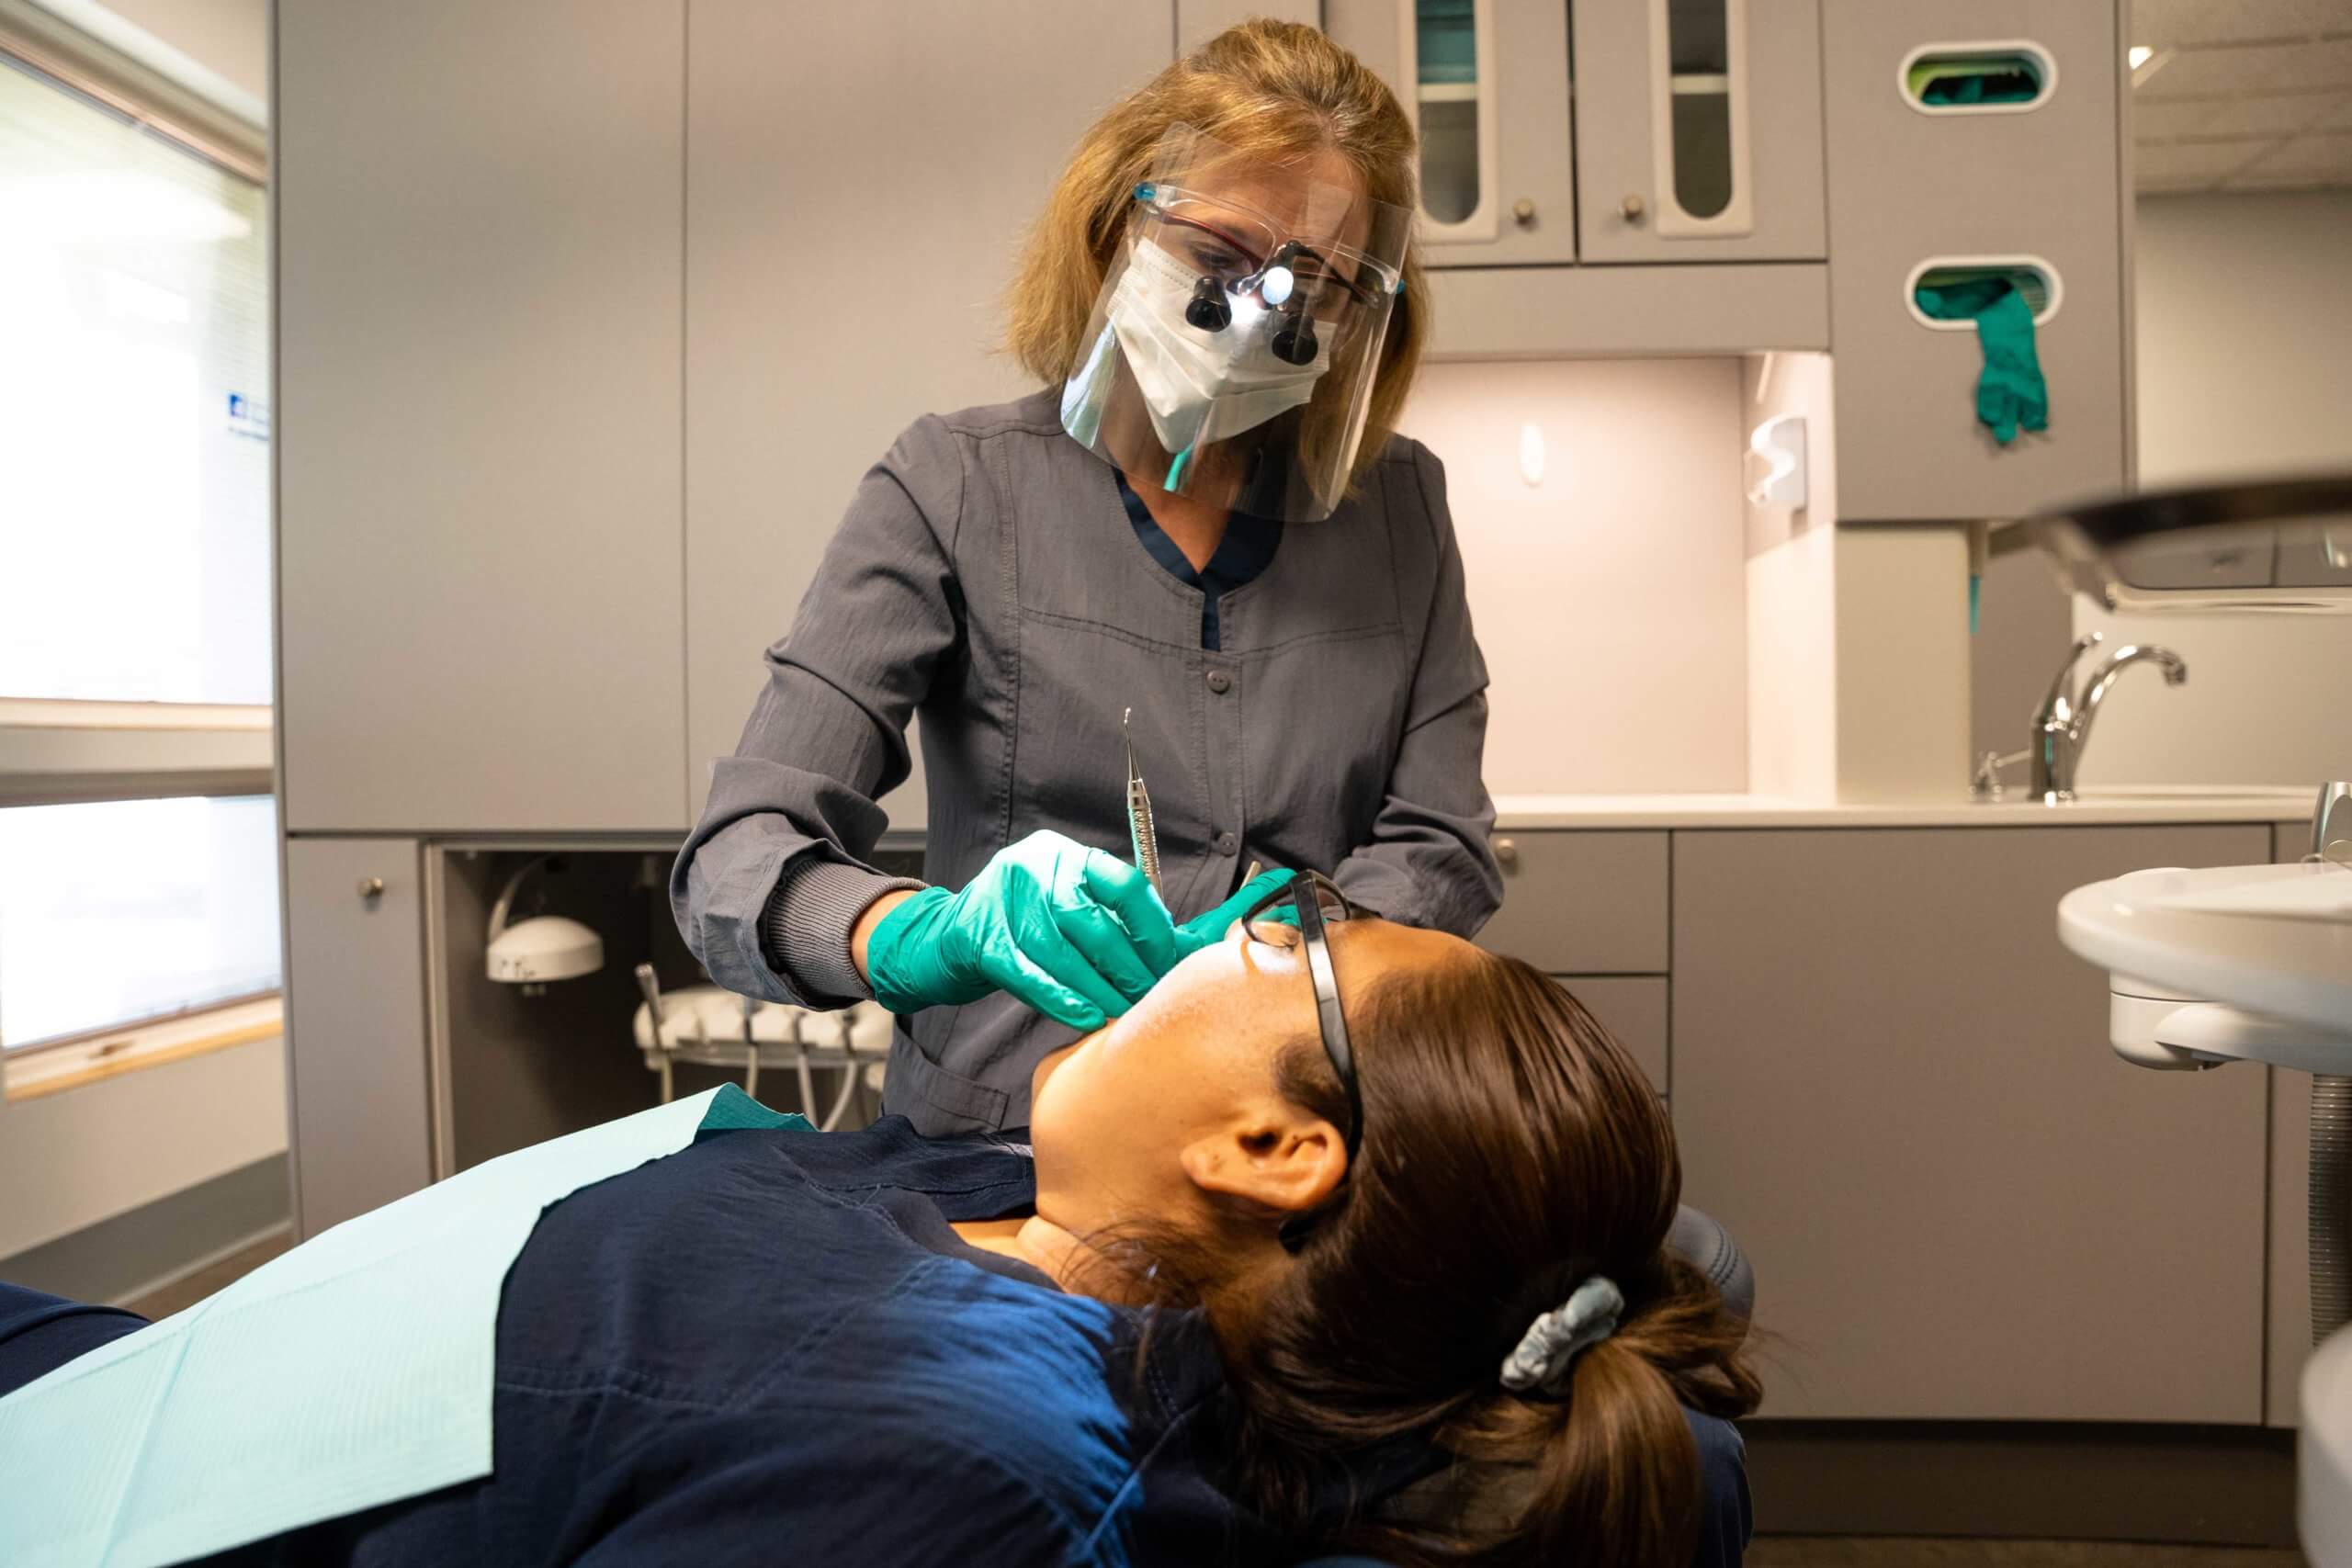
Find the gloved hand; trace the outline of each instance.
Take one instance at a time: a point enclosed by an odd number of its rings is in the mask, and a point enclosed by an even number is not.
[[[972,1001],[1000,988],[1074,1029],[1091,1030],[1126,1010],[1181,956],[1172,919],[1138,869],[1055,832],[1038,831],[999,852],[960,893],[930,886],[905,899],[880,919],[868,939],[865,963],[876,999],[895,1013]]]
[[[1176,927],[1178,959],[1220,942],[1236,919],[1274,888],[1285,885],[1296,875],[1294,870],[1280,868],[1261,873],[1248,881],[1227,899]],[[1284,905],[1262,917],[1271,921],[1295,925],[1297,919],[1295,906]]]

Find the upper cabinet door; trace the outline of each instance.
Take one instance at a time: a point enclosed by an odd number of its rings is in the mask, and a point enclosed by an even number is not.
[[[1583,258],[1588,262],[1622,263],[1818,260],[1826,256],[1817,0],[1611,0],[1575,6],[1576,127]]]
[[[376,6],[281,0],[275,9],[281,705],[286,822],[291,830],[639,829],[683,826],[680,364],[684,0],[423,0]]]
[[[1044,207],[1082,133],[1106,107],[1170,63],[1175,13],[1169,5],[1107,6],[1087,0],[923,7],[920,24],[884,21],[871,6],[782,6],[766,0],[694,0],[690,33],[686,198],[687,739],[684,784],[698,814],[713,759],[732,752],[764,677],[761,651],[784,635],[861,477],[920,415],[1021,397],[1035,383],[990,346],[1003,332],[1002,301],[1026,227]],[[887,805],[897,828],[923,822],[921,770]]]
[[[1417,129],[1420,142],[1419,246],[1426,266],[1570,263],[1576,258],[1566,11],[1565,4],[1526,4],[1520,0],[1326,0],[1326,31],[1389,83]]]

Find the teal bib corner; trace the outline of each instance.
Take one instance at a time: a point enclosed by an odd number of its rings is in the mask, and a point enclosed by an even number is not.
[[[502,1156],[321,1234],[194,1307],[91,1352],[0,1399],[0,1561],[14,1568],[154,1568],[474,1479],[492,1472],[496,1314],[503,1280],[545,1209],[574,1191],[731,1130],[809,1128],[806,1119],[768,1110],[731,1085]]]
[[[764,1130],[817,1131],[803,1114],[775,1111],[761,1103],[735,1085],[728,1084],[717,1089],[695,1132],[695,1140],[697,1144],[708,1136],[737,1130]]]

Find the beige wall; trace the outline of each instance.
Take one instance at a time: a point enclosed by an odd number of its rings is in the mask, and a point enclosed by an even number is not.
[[[110,1078],[45,1097],[0,1104],[0,1258],[12,1256],[286,1150],[287,1145],[283,1040],[270,1038]],[[158,1269],[184,1259],[163,1258]]]
[[[1753,355],[1743,360],[1741,412],[1736,438],[1744,453],[1749,433],[1769,419],[1792,414],[1806,419],[1807,504],[1800,510],[1761,507],[1743,495],[1747,667],[1748,788],[1758,794],[1801,799],[1833,800],[1838,795],[1838,637],[1835,426],[1831,359],[1820,352]]]
[[[1639,361],[1542,361],[1428,365],[1421,372],[1402,425],[1443,459],[1476,628],[1492,676],[1486,778],[1493,793],[1745,790],[1747,777],[1746,603],[1741,514],[1741,365],[1729,358]],[[1531,487],[1521,474],[1521,430],[1532,423],[1545,448],[1543,481]]]
[[[2137,363],[2140,479],[2149,486],[2352,465],[2352,192],[2143,198],[2137,216]],[[2352,777],[2352,702],[2346,701],[2346,671],[2352,671],[2352,615],[2316,618],[2103,615],[2078,600],[2077,627],[2108,630],[2109,640],[2156,641],[2178,650],[2190,665],[2189,683],[2173,691],[2143,677],[2127,680],[2109,700],[2082,770],[2085,783],[2256,783],[2294,784]]]

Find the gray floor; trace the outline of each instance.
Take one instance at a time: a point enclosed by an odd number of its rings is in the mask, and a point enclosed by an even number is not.
[[[159,1319],[178,1312],[208,1297],[288,1248],[291,1241],[290,1234],[285,1234],[243,1249],[175,1283],[122,1304],[151,1319]]]
[[[2115,1543],[1838,1537],[1758,1537],[1746,1556],[1746,1568],[2305,1568],[2301,1553],[2290,1551]],[[254,1246],[128,1305],[150,1318],[159,1318],[190,1306],[287,1249],[287,1237]]]
[[[1746,1568],[2304,1568],[2301,1553],[2291,1551],[2122,1543],[1866,1538],[1758,1537],[1745,1556]]]

